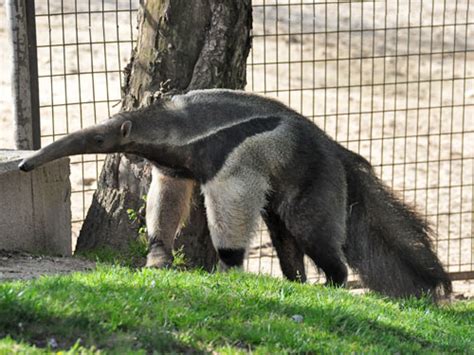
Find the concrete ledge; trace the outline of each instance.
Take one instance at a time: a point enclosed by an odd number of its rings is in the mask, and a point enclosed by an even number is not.
[[[30,151],[0,150],[0,249],[11,250],[18,250],[36,253],[59,255],[72,255],[71,226],[71,214],[70,199],[71,187],[69,178],[70,170],[68,157],[48,164],[29,173],[22,172],[17,168],[18,164],[23,158],[32,153]]]

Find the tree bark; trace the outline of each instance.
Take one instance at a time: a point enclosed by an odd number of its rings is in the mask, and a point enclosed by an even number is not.
[[[133,110],[151,104],[158,93],[169,91],[184,92],[195,89],[212,88],[244,89],[246,81],[246,61],[250,46],[251,14],[251,0],[150,0],[141,2],[138,19],[139,38],[131,59],[124,71],[125,80],[123,90],[122,111]],[[98,187],[78,238],[77,252],[108,246],[124,251],[137,235],[137,226],[130,223],[127,213],[127,209],[140,210],[142,203],[141,197],[147,193],[151,177],[149,164],[138,156],[115,154],[107,157],[98,182]],[[198,185],[193,194],[192,210],[187,224],[175,241],[175,249],[182,246],[188,266],[198,266],[208,270],[214,268],[216,256],[209,237],[203,199]]]

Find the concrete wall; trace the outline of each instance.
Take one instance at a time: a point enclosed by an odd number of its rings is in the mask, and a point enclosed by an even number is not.
[[[10,151],[0,150],[0,249],[15,250],[58,255],[72,255],[70,194],[71,190],[69,177],[70,171],[68,157],[48,164],[29,173],[19,171],[17,167],[22,158],[31,152],[25,151]]]

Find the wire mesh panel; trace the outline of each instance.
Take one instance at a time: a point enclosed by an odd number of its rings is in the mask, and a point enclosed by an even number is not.
[[[105,119],[119,110],[119,106],[122,70],[128,62],[136,35],[136,12],[138,4],[135,0],[74,1],[54,0],[36,0],[36,17],[40,98],[41,132],[43,146],[68,133]],[[77,236],[95,190],[103,156],[87,156],[72,157],[71,165],[73,236]]]
[[[414,205],[431,222],[438,237],[436,244],[438,253],[450,272],[474,272],[473,247],[474,93],[474,35],[473,5],[470,0],[364,1],[253,0],[253,48],[248,61],[248,90],[275,97],[313,120],[331,136],[347,147],[361,154],[372,162],[378,175],[405,201]],[[127,62],[136,36],[135,19],[138,0],[114,0],[90,1],[36,0],[40,96],[43,145],[67,133],[106,118],[119,109],[121,71]],[[78,232],[94,190],[103,157],[96,156],[73,158],[72,170],[74,233]],[[279,275],[279,266],[268,238],[262,228],[248,257],[247,269]]]
[[[248,90],[275,97],[312,119],[330,135],[348,148],[361,154],[372,162],[378,175],[405,201],[415,206],[432,224],[438,236],[436,247],[440,257],[450,272],[473,271],[473,187],[474,133],[474,71],[473,10],[470,1],[292,1],[254,0],[254,40],[248,68]],[[252,269],[262,269],[262,256],[269,258],[266,269],[272,273],[280,271],[269,246],[265,250],[255,249],[248,266]],[[259,241],[269,244],[265,232],[260,231]]]

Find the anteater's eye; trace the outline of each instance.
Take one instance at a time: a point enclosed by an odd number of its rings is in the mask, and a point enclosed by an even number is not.
[[[102,145],[104,142],[104,137],[101,135],[96,135],[94,138],[95,143],[98,145]]]

